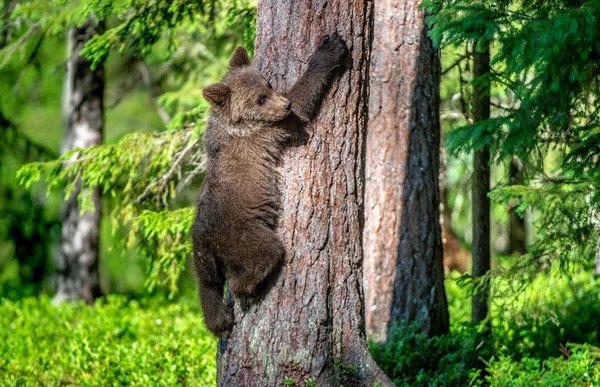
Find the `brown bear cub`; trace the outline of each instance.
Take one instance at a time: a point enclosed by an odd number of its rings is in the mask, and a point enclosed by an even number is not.
[[[336,34],[323,37],[310,60],[306,71],[289,91],[281,94],[276,92],[262,74],[253,67],[245,49],[238,46],[230,60],[230,70],[221,81],[204,89],[202,93],[212,106],[212,112],[203,138],[207,160],[205,177],[197,205],[197,215],[192,231],[194,257],[199,283],[200,299],[207,328],[218,337],[227,336],[233,325],[233,311],[225,306],[223,294],[225,280],[229,280],[229,288],[233,296],[255,296],[257,288],[283,262],[285,250],[276,233],[276,228],[281,205],[277,164],[286,143],[292,133],[315,116],[320,102],[328,88],[334,69],[340,66],[347,53],[346,43]]]

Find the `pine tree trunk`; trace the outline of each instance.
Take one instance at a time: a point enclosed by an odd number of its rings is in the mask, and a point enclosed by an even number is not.
[[[517,214],[513,205],[510,209],[509,220],[509,235],[508,254],[516,254],[521,255],[526,253],[526,232],[525,219]],[[519,185],[523,184],[523,172],[521,163],[516,159],[512,159],[509,169],[510,179],[510,185]]]
[[[235,325],[229,338],[220,341],[217,361],[219,386],[282,386],[286,377],[301,386],[309,378],[320,386],[371,386],[378,380],[383,387],[392,385],[370,356],[365,338],[363,316],[361,226],[364,170],[363,153],[367,114],[367,82],[372,22],[372,6],[369,0],[359,0],[351,3],[341,0],[322,2],[291,2],[287,0],[258,1],[257,37],[254,63],[272,82],[276,89],[285,90],[297,79],[305,68],[312,52],[323,35],[337,31],[346,41],[352,57],[352,65],[332,87],[325,99],[316,122],[307,129],[310,134],[305,142],[286,150],[283,160],[282,172],[283,212],[279,221],[280,235],[286,248],[286,263],[263,299],[256,304],[244,305],[238,300],[234,301]]]
[[[388,330],[394,323],[417,321],[427,335],[448,333],[449,321],[444,285],[443,254],[440,223],[439,166],[440,133],[439,118],[439,90],[440,70],[439,53],[433,47],[424,22],[424,13],[418,9],[420,0],[382,0],[375,2],[375,25],[370,75],[369,122],[366,154],[365,227],[363,239],[365,253],[364,270],[367,333],[372,340],[385,343]]]
[[[486,145],[483,149],[475,151],[473,157],[472,198],[472,216],[473,236],[472,249],[473,275],[476,280],[489,272],[490,268],[490,201],[488,195],[490,188],[490,148]],[[476,83],[473,87],[473,118],[475,122],[490,118],[490,85],[488,81]],[[489,281],[483,281],[474,294],[472,302],[472,322],[478,323],[487,318],[489,293]],[[490,62],[489,43],[486,48],[481,51],[475,51],[473,73],[474,78],[485,76],[490,70]]]
[[[96,210],[80,214],[80,208],[77,197],[80,192],[79,186],[66,201],[63,216],[59,257],[57,261],[57,292],[54,298],[54,302],[68,301],[81,299],[90,304],[100,295],[98,270],[101,209],[101,192],[99,188],[83,193],[90,196]],[[72,28],[69,34],[70,49],[69,54],[66,94],[67,114],[67,139],[63,152],[76,148],[85,148],[102,143],[104,122],[103,117],[104,71],[101,63],[95,70],[90,68],[91,62],[78,54],[94,34],[102,33],[104,27],[90,19],[80,27]]]

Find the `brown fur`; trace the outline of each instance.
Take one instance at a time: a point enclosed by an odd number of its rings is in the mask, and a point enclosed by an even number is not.
[[[322,39],[311,59],[305,73],[287,93],[280,94],[274,91],[262,74],[252,67],[247,52],[241,47],[236,49],[230,61],[230,70],[222,81],[204,89],[203,94],[212,106],[212,113],[203,139],[207,158],[205,180],[199,196],[196,219],[192,231],[195,266],[199,279],[200,298],[207,327],[218,337],[227,336],[233,325],[233,312],[224,305],[223,292],[225,280],[229,279],[229,288],[234,296],[252,297],[256,295],[258,286],[282,264],[285,250],[276,233],[276,228],[281,205],[278,174],[276,166],[286,142],[294,130],[315,116],[320,102],[329,85],[333,69],[340,66],[347,51],[345,43],[336,33]]]

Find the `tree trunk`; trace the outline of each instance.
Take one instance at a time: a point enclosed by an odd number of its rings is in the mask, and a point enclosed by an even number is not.
[[[600,228],[598,231],[598,238],[596,250],[595,261],[595,274],[596,276],[600,276]]]
[[[101,209],[101,192],[99,188],[82,194],[91,196],[95,210],[80,214],[80,208],[77,198],[80,192],[79,186],[66,201],[63,216],[59,257],[57,263],[57,292],[54,298],[54,302],[68,301],[81,299],[90,304],[100,295],[98,270]],[[102,143],[103,133],[103,116],[104,70],[102,64],[92,70],[90,61],[78,54],[94,34],[102,33],[104,27],[90,19],[80,27],[72,28],[69,34],[70,49],[69,54],[66,94],[67,114],[67,139],[63,151],[94,146]]]
[[[489,272],[490,268],[490,201],[488,195],[490,188],[490,150],[488,145],[474,152],[473,159],[472,194],[472,216],[473,236],[472,249],[473,275],[476,281]],[[490,118],[490,84],[487,79],[473,85],[473,118],[476,122]],[[477,283],[472,302],[472,322],[479,323],[487,318],[489,293],[489,281],[485,280]],[[490,70],[489,42],[482,51],[474,50],[474,63],[473,72],[474,78],[482,77],[488,74]]]
[[[309,137],[305,143],[287,149],[283,158],[282,172],[283,212],[279,221],[280,236],[286,248],[286,263],[263,299],[250,306],[234,300],[235,325],[229,338],[220,341],[217,361],[219,386],[282,386],[287,378],[297,386],[310,379],[320,386],[371,386],[378,381],[384,386],[393,385],[371,358],[365,338],[363,313],[361,228],[364,169],[364,140],[367,115],[367,81],[372,23],[372,2],[367,0],[359,0],[351,3],[341,0],[314,2],[290,2],[286,0],[259,1],[258,10],[255,64],[280,91],[288,88],[302,73],[312,52],[323,35],[337,31],[346,41],[352,57],[352,66],[332,87],[325,99],[316,122],[308,127]]]
[[[594,208],[592,208],[591,215],[593,224],[597,232],[596,248],[595,259],[595,275],[600,277],[600,212]]]
[[[366,165],[364,252],[364,274],[367,333],[373,341],[386,342],[388,330],[396,323],[417,321],[427,336],[448,333],[449,321],[444,285],[443,255],[440,224],[439,167],[440,134],[439,115],[439,90],[440,70],[439,53],[433,47],[424,22],[424,13],[418,9],[420,0],[382,0],[375,3],[375,26],[370,75],[369,126],[367,138]]]
[[[513,206],[511,205],[509,217],[509,235],[508,254],[515,254],[522,255],[526,253],[526,232],[525,219],[517,214]],[[512,185],[520,185],[524,183],[522,165],[516,158],[513,158],[509,167],[510,183]]]

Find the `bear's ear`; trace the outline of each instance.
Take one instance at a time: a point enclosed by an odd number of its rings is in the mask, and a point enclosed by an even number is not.
[[[229,97],[231,93],[231,89],[226,85],[222,83],[217,83],[207,87],[203,89],[203,96],[211,105],[216,106],[221,106],[226,102]]]
[[[229,67],[232,69],[251,65],[251,61],[245,48],[239,45],[235,50],[229,62]]]

